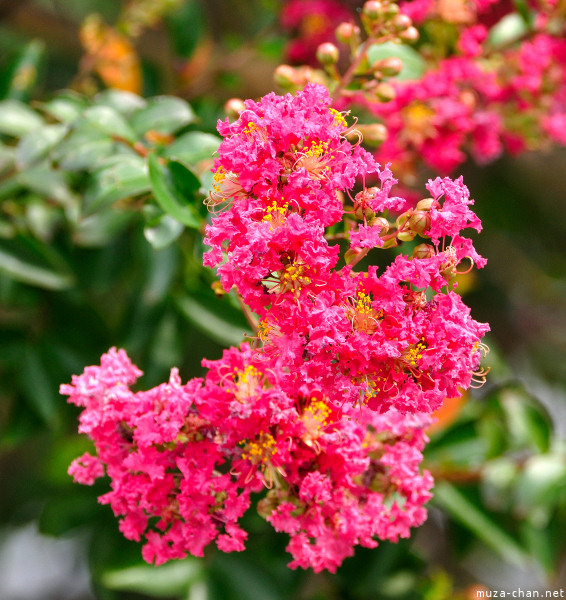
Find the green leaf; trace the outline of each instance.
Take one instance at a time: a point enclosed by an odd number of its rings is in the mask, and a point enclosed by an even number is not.
[[[85,170],[91,170],[108,157],[116,153],[116,142],[113,141],[108,134],[93,127],[84,125],[81,128],[73,130],[70,135],[55,147],[51,154],[52,158],[62,170],[74,171]]]
[[[195,121],[195,115],[189,104],[182,99],[170,96],[157,96],[148,100],[147,106],[139,110],[133,114],[130,124],[138,136],[143,136],[149,131],[156,131],[165,134],[171,134],[177,131],[183,127]]]
[[[39,105],[43,111],[52,117],[63,123],[69,123],[78,118],[86,106],[86,100],[81,96],[75,92],[70,90],[64,90],[52,99]]]
[[[166,214],[161,216],[157,223],[152,226],[146,226],[144,229],[144,235],[148,242],[157,250],[163,249],[175,241],[181,234],[184,229],[184,225],[169,215]]]
[[[436,482],[434,490],[434,503],[443,509],[472,532],[475,536],[497,552],[504,559],[508,562],[523,567],[528,561],[528,557],[520,545],[458,490],[448,482]]]
[[[182,224],[195,229],[199,229],[202,223],[195,206],[187,203],[179,188],[181,183],[185,186],[190,185],[187,175],[187,181],[175,181],[172,171],[171,161],[165,165],[161,165],[156,154],[152,153],[148,157],[149,175],[154,195],[157,202],[165,212],[169,214]],[[198,179],[193,175],[199,184]]]
[[[186,296],[178,300],[178,306],[183,316],[189,320],[194,326],[211,339],[224,346],[235,345],[239,345],[242,341],[246,333],[250,334],[250,329],[249,325],[239,324],[234,315],[234,311],[229,305],[221,303],[220,301],[216,302],[212,299],[208,302],[206,298],[198,298]]]
[[[369,63],[372,65],[376,62],[386,58],[395,57],[399,58],[403,63],[403,67],[396,79],[401,81],[406,80],[413,80],[421,78],[426,70],[426,62],[418,52],[413,48],[407,45],[399,44],[392,42],[387,42],[370,46],[367,53]]]
[[[121,114],[128,117],[136,111],[144,108],[147,104],[146,100],[134,93],[115,89],[108,89],[101,92],[95,96],[94,101],[95,104],[101,106],[108,106]]]
[[[16,161],[18,169],[23,169],[28,167],[39,160],[45,157],[52,148],[63,139],[68,130],[67,126],[62,124],[52,124],[50,125],[45,125],[24,135],[21,139],[17,147],[16,154]]]
[[[186,165],[194,165],[200,161],[207,159],[211,159],[213,155],[217,150],[221,140],[219,137],[208,133],[193,131],[184,134],[178,138],[169,146],[165,149],[164,156],[180,162]]]
[[[81,219],[73,233],[73,241],[77,246],[92,247],[105,247],[116,237],[122,233],[136,215],[130,211],[103,211]]]
[[[9,99],[0,102],[0,133],[6,134],[11,136],[18,137],[30,132],[40,127],[44,124],[43,119],[34,111],[24,103],[14,99]]]
[[[172,597],[188,592],[191,585],[203,577],[204,572],[202,562],[195,558],[189,558],[156,567],[149,565],[142,565],[107,571],[103,573],[100,579],[102,584],[109,589],[136,592],[156,597]]]
[[[25,100],[33,90],[37,81],[38,73],[45,51],[45,43],[41,40],[35,39],[27,43],[12,62],[6,74],[6,82],[2,94],[3,97],[21,100]]]
[[[521,473],[518,478],[515,493],[517,511],[523,514],[531,511],[535,511],[539,508],[545,507],[553,509],[561,491],[566,489],[566,456],[560,453],[551,453],[532,456],[527,460]]]
[[[51,428],[57,428],[59,421],[57,409],[60,405],[59,396],[55,391],[58,387],[56,382],[52,381],[50,371],[42,358],[38,349],[34,346],[30,344],[25,347],[22,363],[18,372],[20,384],[25,397],[29,405],[44,422]]]
[[[128,123],[120,113],[115,109],[109,106],[99,105],[101,106],[93,106],[84,111],[83,116],[86,121],[95,129],[99,130],[110,137],[117,136],[133,143],[136,139],[136,135]]]
[[[12,240],[0,240],[0,272],[17,281],[47,289],[56,290],[68,289],[74,285],[74,276],[63,259],[53,248],[20,237]]]
[[[524,18],[519,13],[512,13],[505,16],[498,21],[496,25],[491,28],[489,33],[488,40],[489,44],[496,48],[510,44],[518,40],[528,32],[528,26]]]
[[[90,213],[112,204],[117,201],[149,192],[151,188],[145,161],[137,155],[123,155],[112,156],[99,165],[87,187],[84,200],[85,212]]]
[[[53,169],[47,162],[37,164],[22,171],[13,178],[15,182],[49,199],[57,201],[61,205],[72,209],[76,204],[77,200],[67,183],[65,175],[62,171]]]

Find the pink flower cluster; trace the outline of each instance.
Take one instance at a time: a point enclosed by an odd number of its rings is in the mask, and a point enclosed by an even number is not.
[[[448,396],[460,395],[477,376],[487,325],[476,322],[453,288],[458,265],[485,262],[461,231],[466,228],[482,229],[462,180],[437,179],[426,186],[431,196],[413,207],[389,193],[395,182],[388,167],[382,168],[368,153],[345,137],[353,133],[344,116],[332,108],[327,89],[311,84],[294,96],[269,94],[258,102],[247,101],[237,121],[218,123],[223,138],[214,167],[215,184],[207,203],[218,213],[207,228],[205,264],[217,267],[226,292],[234,289],[260,320],[256,342],[227,350],[219,361],[202,361],[208,373],[183,385],[175,368],[168,383],[140,393],[130,389],[141,374],[123,351],[111,350],[96,367],[89,367],[60,390],[81,408],[80,431],[93,439],[97,456],[86,454],[74,461],[69,470],[77,482],[89,484],[106,473],[111,479],[111,491],[100,498],[120,519],[120,529],[129,540],[144,540],[143,558],[157,564],[189,554],[200,556],[213,540],[222,551],[242,550],[247,536],[239,521],[256,493],[268,489],[256,508],[275,529],[290,535],[291,566],[334,571],[357,545],[375,547],[379,540],[398,540],[424,521],[433,479],[419,468],[431,412]],[[353,268],[372,247],[389,247],[418,237],[428,241],[415,246],[410,257],[399,253],[380,275],[376,266],[359,273]],[[398,215],[394,226],[388,220],[393,210]],[[346,249],[346,265],[338,256]]]
[[[377,153],[377,158],[416,166],[421,160],[439,173],[449,173],[466,160],[468,151],[480,165],[495,160],[505,151],[515,153],[553,142],[565,145],[564,125],[566,121],[566,40],[543,33],[536,34],[519,46],[498,53],[497,61],[489,54],[484,56],[480,41],[487,36],[487,28],[477,25],[481,30],[470,28],[461,33],[459,45],[462,54],[443,59],[420,79],[395,83],[396,97],[389,103],[371,103],[370,109],[382,119],[388,130],[388,137]]]
[[[430,498],[431,475],[418,473],[425,439],[423,429],[430,420],[424,415],[406,417],[394,410],[383,415],[370,411],[350,416],[351,410],[341,411],[319,393],[290,396],[283,385],[288,376],[277,364],[268,364],[245,343],[240,350],[228,349],[220,361],[204,361],[209,370],[204,380],[195,378],[183,386],[175,368],[168,383],[144,392],[134,392],[129,388],[141,374],[122,350],[112,349],[101,358],[101,366],[89,367],[60,391],[82,409],[79,431],[93,438],[97,457],[86,454],[75,460],[69,470],[77,482],[90,485],[106,471],[113,490],[99,498],[120,518],[120,531],[130,540],[144,539],[143,559],[158,564],[190,554],[201,557],[204,547],[213,541],[225,552],[243,550],[247,535],[238,522],[250,504],[250,494],[268,488],[266,496],[259,502],[258,510],[276,529],[292,536],[288,548],[294,559],[290,566],[335,571],[345,557],[352,555],[354,545],[375,547],[378,539],[396,540],[409,535],[410,528],[423,522],[427,514],[422,505]]]
[[[422,41],[416,44],[414,62],[423,66],[423,74],[409,80],[387,79],[387,100],[368,91],[373,89],[369,82],[344,86],[340,105],[362,105],[377,117],[387,129],[389,135],[376,154],[377,161],[394,163],[397,174],[410,181],[422,163],[442,175],[450,174],[471,155],[480,165],[495,160],[506,151],[512,154],[548,146],[553,143],[566,145],[566,25],[564,9],[555,1],[530,0],[519,9],[517,4],[506,0],[404,0],[398,4],[385,0],[370,8],[370,12],[383,12],[374,31],[370,32],[376,43],[384,41],[384,25],[388,12],[401,10],[400,19],[407,18],[420,29]],[[343,23],[360,32],[354,25],[355,15],[350,2],[341,1],[342,12],[349,10],[349,16],[341,16]],[[299,86],[303,78],[322,79],[322,71],[297,70],[295,76]],[[374,71],[377,62],[364,71],[358,67],[358,78],[383,77]],[[309,37],[300,30],[290,47],[306,45]],[[327,85],[340,87],[340,77],[333,71]],[[351,61],[356,61],[360,47],[353,42],[355,49],[349,48]],[[320,14],[319,4],[332,0],[316,0],[313,4],[314,15]],[[291,10],[295,3],[290,1],[283,9],[282,18]],[[336,5],[329,14],[340,15],[340,3],[332,1]],[[340,47],[342,54],[349,52],[343,43]],[[399,53],[411,62],[409,53]],[[313,64],[305,58],[303,62]]]

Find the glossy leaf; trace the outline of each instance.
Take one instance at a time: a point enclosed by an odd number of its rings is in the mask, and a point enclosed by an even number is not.
[[[84,202],[85,212],[91,213],[114,203],[114,202],[149,192],[151,188],[145,161],[138,155],[123,155],[113,156],[102,162],[94,174],[86,191]]]
[[[63,139],[68,130],[67,126],[60,124],[52,124],[43,126],[30,132],[22,137],[17,147],[16,156],[17,165],[20,170],[28,167],[39,160],[45,157],[52,148]]]
[[[200,161],[207,159],[212,159],[220,143],[220,138],[214,135],[202,132],[192,131],[182,135],[166,148],[163,156],[179,161],[186,165],[194,165]]]
[[[86,100],[76,92],[70,90],[66,90],[61,92],[53,98],[46,102],[40,104],[40,107],[45,113],[63,123],[69,123],[77,119],[86,106]]]
[[[43,125],[43,120],[37,113],[24,103],[14,99],[8,99],[0,102],[0,133],[6,134],[11,136],[18,137],[37,129]]]
[[[107,106],[113,109],[129,118],[134,112],[144,108],[147,104],[147,101],[143,98],[134,93],[122,90],[112,89],[108,89],[101,92],[95,96],[94,101],[95,104],[101,106]]]
[[[169,96],[156,96],[147,101],[147,106],[134,113],[131,119],[131,125],[138,136],[143,136],[149,131],[156,131],[163,134],[171,134],[194,121],[196,117],[192,109],[188,103],[180,98]]]
[[[250,334],[250,326],[245,324],[235,318],[233,309],[222,304],[214,298],[210,299],[185,296],[178,300],[178,306],[181,312],[194,326],[211,339],[224,346],[239,345],[243,340],[246,333]]]
[[[180,235],[184,229],[184,225],[169,215],[166,214],[161,216],[156,224],[152,226],[146,226],[144,229],[144,235],[148,242],[157,250],[165,248],[174,242]]]
[[[195,229],[199,229],[202,223],[195,206],[187,202],[186,198],[181,195],[179,183],[175,181],[171,169],[170,163],[161,166],[158,156],[152,153],[148,156],[149,175],[152,186],[152,190],[156,200],[162,209],[182,224]],[[191,201],[195,198],[188,198]]]
[[[455,487],[448,483],[440,481],[436,483],[434,490],[434,502],[467,528],[479,539],[494,550],[507,561],[518,566],[524,566],[528,561],[525,552],[517,542],[502,529]]]
[[[73,130],[53,151],[51,155],[53,159],[58,165],[60,169],[69,171],[92,170],[111,155],[115,153],[116,144],[107,133],[93,127],[83,126],[82,128]]]
[[[74,283],[74,277],[61,256],[56,253],[54,249],[19,237],[13,240],[0,240],[0,272],[17,281],[51,290],[62,290],[70,288]]]
[[[192,557],[180,561],[176,561],[156,567],[144,564],[121,569],[109,570],[103,573],[101,577],[101,583],[110,589],[143,593],[156,597],[170,597],[188,592],[191,584],[203,577],[203,565],[201,561]]]
[[[96,128],[110,137],[117,136],[131,142],[136,141],[136,136],[133,130],[123,116],[115,109],[109,106],[99,105],[94,105],[83,112],[83,117],[95,130]]]

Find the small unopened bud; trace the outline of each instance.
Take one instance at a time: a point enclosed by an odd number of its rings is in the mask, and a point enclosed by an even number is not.
[[[403,63],[400,58],[396,57],[390,57],[385,59],[381,60],[374,64],[374,69],[379,72],[384,76],[389,77],[398,75],[401,71],[403,67]]]
[[[362,9],[362,13],[368,18],[372,20],[380,18],[383,14],[383,6],[381,2],[377,0],[369,0],[363,5]]]
[[[412,254],[413,258],[421,259],[425,259],[432,258],[435,254],[434,247],[425,243],[417,245],[414,249]]]
[[[393,27],[398,31],[403,31],[407,29],[412,26],[412,22],[411,18],[407,15],[403,14],[397,14],[392,20]]]
[[[396,94],[395,88],[390,83],[386,82],[381,82],[375,88],[374,92],[378,99],[382,102],[390,102],[395,98]]]
[[[386,18],[392,18],[396,16],[400,11],[399,6],[395,3],[389,3],[385,9],[385,14]]]
[[[397,238],[393,237],[384,242],[382,247],[380,248],[385,249],[387,249],[392,248],[397,246],[398,244]]]
[[[416,234],[414,231],[410,230],[402,230],[397,233],[397,239],[400,241],[411,241],[415,238]]]
[[[429,211],[434,203],[434,199],[432,198],[427,198],[420,200],[416,205],[415,210],[418,211]]]
[[[356,128],[362,134],[364,143],[373,146],[377,146],[383,143],[387,138],[388,133],[386,128],[383,124],[377,123],[372,124],[358,124]]]
[[[360,206],[355,207],[354,214],[358,219],[363,220],[370,221],[376,216],[373,210],[367,206]]]
[[[389,222],[386,218],[382,217],[377,217],[373,222],[373,226],[375,227],[379,227],[380,229],[380,234],[386,234],[390,227],[390,223]]]
[[[335,35],[338,42],[345,44],[359,43],[360,39],[360,28],[352,23],[348,22],[344,22],[339,24],[335,32]]]
[[[321,64],[325,66],[329,65],[333,65],[337,63],[339,58],[339,51],[337,47],[333,44],[328,42],[319,45],[316,52],[316,58]]]
[[[431,218],[429,212],[425,211],[415,211],[411,216],[408,223],[410,230],[421,235],[430,228],[431,222]]]
[[[411,211],[406,211],[398,216],[395,223],[397,228],[400,229],[403,227],[409,218],[411,214]]]
[[[297,85],[299,77],[296,69],[288,65],[283,64],[277,67],[274,73],[274,83],[284,89],[290,89]]]
[[[231,98],[226,102],[224,106],[224,110],[228,117],[232,119],[238,118],[240,114],[245,108],[245,104],[241,99],[237,98]]]
[[[415,42],[419,39],[419,35],[420,35],[418,31],[415,27],[411,26],[406,29],[399,34],[399,36],[403,41],[410,42]]]

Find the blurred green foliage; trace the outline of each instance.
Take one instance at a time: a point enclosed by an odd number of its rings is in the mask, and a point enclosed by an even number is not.
[[[77,409],[66,405],[57,388],[112,346],[125,347],[135,363],[145,368],[144,388],[164,380],[173,364],[179,366],[184,380],[201,373],[200,358],[218,358],[223,347],[239,343],[249,329],[234,296],[216,297],[211,287],[215,275],[202,267],[202,231],[208,215],[201,201],[211,184],[210,165],[220,139],[212,132],[224,101],[231,96],[254,97],[272,89],[264,75],[280,60],[284,39],[277,29],[277,3],[264,0],[231,3],[230,16],[218,1],[137,2],[0,2],[0,182],[0,529],[35,520],[44,534],[62,536],[80,533],[88,551],[94,594],[103,600],[154,597],[220,600],[339,599],[443,600],[471,598],[471,586],[497,584],[487,567],[491,565],[505,584],[526,573],[531,588],[565,585],[566,479],[565,362],[561,353],[566,336],[564,232],[566,219],[560,207],[565,181],[558,169],[564,154],[506,159],[486,168],[466,165],[465,176],[486,229],[477,243],[491,264],[472,281],[467,296],[477,319],[491,322],[490,380],[432,434],[425,461],[437,481],[430,519],[410,540],[359,551],[334,575],[288,570],[284,539],[255,514],[247,515],[248,549],[240,555],[224,555],[211,549],[204,560],[192,558],[155,568],[142,563],[138,546],[121,538],[111,511],[95,502],[105,483],[90,488],[74,485],[65,472],[72,459],[89,448],[89,442],[76,434]],[[96,11],[133,45],[125,47],[140,57],[144,81],[139,93],[104,88],[104,73],[77,40],[83,19]]]

